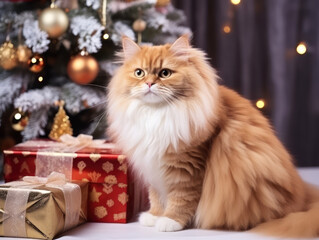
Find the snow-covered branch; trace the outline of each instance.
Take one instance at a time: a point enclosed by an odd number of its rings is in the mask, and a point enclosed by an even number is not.
[[[88,7],[92,7],[95,11],[96,10],[100,8],[100,0],[86,0],[86,4]]]
[[[49,107],[54,105],[56,101],[60,99],[60,90],[58,87],[48,86],[41,89],[39,89],[31,90],[22,94],[17,98],[16,98],[14,102],[14,106],[17,108],[21,108],[22,111],[31,113],[40,109],[44,107]]]
[[[28,124],[22,132],[23,140],[25,141],[27,140],[36,138],[36,137],[45,135],[45,130],[44,130],[48,120],[48,114],[49,108],[48,106],[44,106],[39,109],[38,109],[30,114],[29,122]]]
[[[66,102],[65,106],[66,110],[72,114],[75,114],[87,108],[88,107],[100,107],[105,108],[106,103],[106,90],[102,88],[101,89],[97,89],[97,87],[94,87],[78,85],[74,83],[67,83],[62,87],[61,98]]]
[[[98,20],[91,16],[89,17],[84,15],[80,15],[72,18],[70,27],[72,32],[75,36],[78,36],[78,39],[79,49],[87,48],[85,49],[89,52],[87,53],[93,53],[98,52],[98,50],[102,47],[101,38],[101,34],[104,29],[104,28],[100,23]]]
[[[27,19],[24,23],[23,28],[23,35],[26,40],[25,41],[26,45],[30,48],[31,48],[33,52],[40,53],[42,53],[48,50],[48,46],[50,42],[48,38],[48,34],[40,29],[39,27],[38,20]]]
[[[29,81],[29,74],[22,73],[17,72],[19,73],[14,73],[8,76],[3,79],[0,79],[0,86],[1,84],[0,91],[0,119],[3,112],[7,109],[9,105],[13,103],[14,99],[19,95],[22,89],[26,89],[27,85]]]
[[[126,36],[132,38],[130,39],[135,40],[135,34],[131,27],[122,21],[116,21],[113,26],[113,32],[111,36],[111,38],[115,45],[120,46],[121,44],[121,42],[122,36]]]

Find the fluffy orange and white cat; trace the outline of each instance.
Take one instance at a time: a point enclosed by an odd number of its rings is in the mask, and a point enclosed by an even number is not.
[[[182,36],[173,43],[161,46],[139,46],[129,38],[123,36],[123,64],[112,79],[108,88],[108,133],[122,151],[129,156],[131,165],[141,176],[149,188],[150,210],[141,214],[139,220],[142,225],[155,227],[160,231],[177,231],[187,227],[214,229],[247,230],[252,228],[267,233],[299,237],[313,237],[319,235],[319,198],[318,191],[302,181],[295,168],[290,155],[276,136],[267,119],[245,99],[235,92],[218,84],[218,78],[214,69],[209,65],[203,52],[190,46],[188,36]]]

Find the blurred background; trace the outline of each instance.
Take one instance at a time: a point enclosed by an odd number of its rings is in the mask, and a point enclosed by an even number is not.
[[[319,166],[319,29],[319,17],[317,13],[319,9],[319,1],[315,0],[147,0],[17,0],[5,1],[1,0],[0,5],[0,150],[7,149],[18,143],[35,138],[47,138],[56,139],[61,133],[70,133],[75,136],[81,133],[92,135],[96,138],[106,138],[105,101],[106,91],[105,87],[118,66],[114,61],[116,52],[121,48],[121,35],[127,35],[140,44],[158,44],[171,43],[183,34],[192,34],[192,45],[206,52],[212,65],[221,77],[221,83],[235,90],[250,100],[254,106],[270,119],[278,136],[294,157],[297,166]],[[3,160],[1,154],[0,167]]]

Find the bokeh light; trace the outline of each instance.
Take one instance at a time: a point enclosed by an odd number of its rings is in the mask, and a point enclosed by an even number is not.
[[[104,33],[103,35],[103,39],[106,40],[109,38],[109,34],[108,33]]]
[[[301,55],[305,54],[307,51],[307,47],[305,43],[304,42],[300,42],[296,48],[297,53]]]
[[[224,25],[223,30],[224,32],[228,34],[229,33],[231,32],[231,29],[229,25]]]
[[[261,109],[265,107],[265,101],[263,99],[259,99],[256,103],[257,108]]]
[[[235,5],[236,5],[240,4],[241,0],[231,0],[231,3]]]

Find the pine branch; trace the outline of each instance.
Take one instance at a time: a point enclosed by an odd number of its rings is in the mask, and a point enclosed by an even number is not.
[[[114,21],[112,36],[111,34],[111,38],[115,45],[120,46],[121,46],[121,42],[122,36],[126,36],[130,38],[135,41],[135,34],[131,27],[129,25],[122,21],[116,21],[115,23]]]
[[[70,26],[72,33],[76,36],[78,36],[78,39],[79,49],[87,48],[86,49],[88,53],[93,53],[98,52],[98,51],[102,46],[101,38],[101,34],[104,29],[104,27],[100,24],[98,20],[91,16],[89,17],[84,15],[80,15],[72,18]]]
[[[106,90],[102,88],[100,89],[96,89],[96,87],[94,87],[78,85],[74,83],[67,83],[62,87],[61,98],[66,102],[65,106],[66,110],[72,114],[75,114],[87,108],[87,106],[92,107],[104,108],[106,104],[105,105],[106,99]]]
[[[28,19],[24,22],[23,29],[23,34],[26,40],[25,41],[26,45],[30,48],[31,48],[33,52],[42,53],[48,50],[50,41],[48,38],[48,34],[40,29],[39,27],[38,20]]]
[[[147,9],[152,8],[156,4],[156,0],[138,0],[136,1],[128,2],[128,3],[121,1],[111,1],[108,5],[108,9],[109,13],[113,15],[118,15],[115,17],[120,18],[126,18],[129,16],[133,19],[137,19],[139,16],[139,10],[143,11]]]
[[[0,86],[1,84],[0,93],[0,119],[5,110],[9,107],[8,106],[12,104],[14,100],[20,93],[22,89],[26,89],[27,86],[30,78],[30,76],[28,73],[20,72],[16,71],[18,72],[11,74],[8,76],[0,80]],[[0,124],[1,126],[1,121]]]
[[[94,10],[98,10],[100,6],[100,0],[86,0],[86,4],[88,7],[92,7]]]
[[[58,87],[48,86],[41,89],[31,90],[22,94],[17,98],[16,98],[14,102],[14,106],[17,108],[21,108],[22,111],[32,113],[39,110],[44,108],[45,107],[49,108],[50,106],[54,106],[55,102],[59,100],[60,90]]]
[[[30,114],[29,122],[28,124],[22,132],[23,140],[24,141],[36,138],[36,137],[45,135],[45,130],[44,130],[48,120],[48,113],[49,107],[47,106],[45,106],[38,109]]]
[[[169,12],[167,14],[163,14],[157,11],[153,8],[149,9],[145,12],[144,16],[146,20],[149,31],[151,28],[154,33],[161,32],[161,36],[157,34],[156,39],[149,39],[154,41],[158,44],[162,44],[168,42],[172,42],[182,35],[186,34],[191,35],[191,30],[188,28],[180,25],[181,21],[185,19],[182,13],[176,10],[171,7]],[[145,32],[147,33],[147,29]],[[161,41],[158,39],[162,39]]]
[[[180,25],[181,25],[185,24],[186,20],[186,17],[183,11],[175,8],[173,5],[169,5],[167,8],[168,12],[167,11],[166,17],[170,20],[175,22],[175,24]]]
[[[14,16],[14,20],[13,27],[17,29],[22,26],[23,26],[26,21],[29,20],[34,20],[35,18],[34,13],[30,11],[27,11],[23,12],[19,14],[15,14]]]

